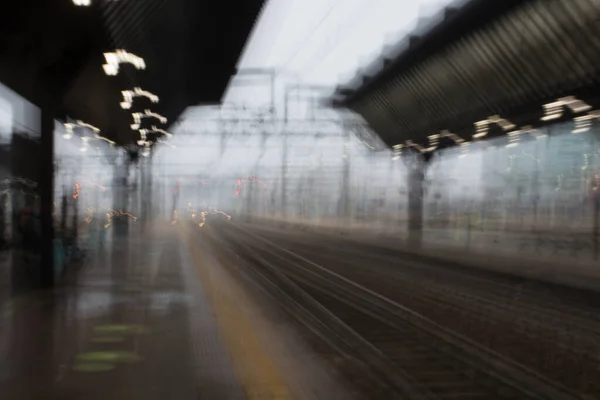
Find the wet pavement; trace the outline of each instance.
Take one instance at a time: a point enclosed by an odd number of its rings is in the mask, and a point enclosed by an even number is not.
[[[282,338],[263,311],[235,280],[228,276],[198,239],[195,232],[182,227],[156,224],[143,230],[133,229],[127,234],[116,234],[101,244],[93,242],[77,279],[56,289],[3,299],[0,320],[0,399],[235,399],[348,398],[344,396],[325,395],[321,390],[301,391],[297,378],[290,376],[298,368],[291,356],[276,350],[291,347],[306,354],[301,345]],[[323,382],[321,374],[314,382]]]
[[[108,229],[105,235],[91,235],[87,240],[88,253],[77,274],[52,291],[7,296],[8,278],[0,267],[3,279],[0,291],[0,399],[327,399],[466,398],[499,399],[530,398],[575,399],[583,395],[598,396],[600,386],[596,382],[600,298],[599,294],[471,269],[447,266],[407,255],[394,249],[313,232],[297,232],[226,221],[203,224],[181,221],[175,223],[130,224],[129,229]]]

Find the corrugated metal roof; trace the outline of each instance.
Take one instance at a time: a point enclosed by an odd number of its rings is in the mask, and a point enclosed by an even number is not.
[[[443,129],[467,129],[476,121],[494,114],[517,115],[520,107],[538,106],[541,112],[543,102],[567,95],[581,93],[599,82],[600,48],[597,38],[599,33],[600,0],[538,0],[523,2],[490,20],[470,31],[466,31],[462,19],[475,17],[478,13],[473,10],[463,16],[456,16],[431,34],[447,36],[448,40],[442,42],[424,37],[418,48],[409,48],[385,69],[375,74],[353,92],[347,95],[339,94],[339,103],[359,112],[390,146],[409,140],[420,141]],[[475,5],[482,8],[486,2],[480,1]]]
[[[63,113],[100,127],[106,136],[121,142],[136,139],[130,132],[131,112],[120,109],[121,91],[139,86],[158,95],[161,101],[156,105],[133,102],[136,107],[148,107],[174,121],[185,107],[200,102],[219,102],[248,36],[265,0],[236,0],[232,2],[217,2],[205,0],[130,0],[108,1],[93,0],[91,7],[78,7],[68,0],[23,0],[18,2],[10,2],[0,16],[0,43],[7,45],[0,46],[0,80],[31,101],[43,106],[51,103]],[[118,76],[106,76],[102,68],[104,52],[111,52],[117,49],[124,49],[143,58],[147,66],[146,70],[140,71],[124,65]]]

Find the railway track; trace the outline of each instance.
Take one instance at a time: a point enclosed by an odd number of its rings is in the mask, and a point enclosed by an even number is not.
[[[276,239],[278,244],[295,249],[311,260],[317,260],[329,269],[428,316],[440,324],[464,335],[491,349],[531,368],[579,393],[595,398],[600,395],[600,382],[596,379],[600,356],[600,332],[598,295],[551,285],[479,271],[435,265],[395,250],[357,243],[339,248],[339,239],[333,252],[328,245],[317,240],[302,242],[298,238],[288,241],[284,237]]]
[[[363,398],[463,399],[573,399],[578,397],[527,368],[511,361],[467,338],[445,328],[402,304],[358,284],[354,281],[246,232],[242,235],[232,226],[218,231],[225,237],[219,245],[227,247],[247,264],[244,269],[260,282],[265,292],[338,353],[343,361],[338,363],[338,368],[361,392]]]
[[[347,257],[341,257],[341,250],[334,257],[312,249],[301,252],[310,258],[315,257],[335,271],[379,292],[428,315],[441,324],[466,335],[487,347],[518,361],[569,387],[574,391],[595,397],[600,394],[600,383],[596,378],[600,357],[600,324],[598,316],[597,295],[558,287],[549,287],[525,280],[517,280],[504,277],[485,277],[485,275],[436,266],[417,260],[408,259],[397,256],[369,254],[369,260],[377,263],[377,274],[370,268],[361,268],[357,259],[359,253],[356,247],[345,251]],[[352,265],[346,263],[348,259],[352,260]]]

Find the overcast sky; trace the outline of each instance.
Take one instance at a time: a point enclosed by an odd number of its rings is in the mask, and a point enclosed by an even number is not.
[[[238,63],[238,69],[257,68],[275,68],[281,73],[278,77],[278,85],[283,87],[288,81],[331,86],[350,80],[358,69],[366,66],[380,55],[384,46],[396,43],[415,30],[419,21],[437,14],[450,3],[457,3],[457,0],[269,0]],[[240,84],[240,78],[231,84],[225,96],[225,102],[261,104],[265,107],[270,97],[268,81],[254,78],[254,85]],[[282,90],[279,86],[276,90],[276,103],[281,103]]]

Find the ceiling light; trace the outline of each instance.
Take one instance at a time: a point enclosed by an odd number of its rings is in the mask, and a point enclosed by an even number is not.
[[[158,119],[163,124],[167,122],[167,118],[159,114],[151,112],[150,110],[146,110],[143,114],[138,112],[134,113],[132,113],[132,116],[134,120],[134,124],[130,125],[131,129],[134,130],[139,130],[142,118],[150,118],[150,117]]]
[[[544,121],[549,121],[561,118],[564,112],[564,107],[568,108],[574,113],[579,113],[591,110],[591,106],[581,100],[578,99],[573,96],[569,96],[561,98],[554,102],[543,105],[545,113],[541,120]]]
[[[153,117],[158,119],[161,123],[166,124],[167,122],[167,118],[159,114],[151,112],[150,110],[145,110],[145,115],[148,117]]]
[[[117,75],[118,73],[118,66],[110,64],[104,64],[103,67],[104,70],[106,75],[113,76]]]
[[[84,122],[80,120],[77,120],[76,122],[78,126],[85,127],[90,129],[95,133],[99,133],[100,131],[100,129],[90,124]]]
[[[122,91],[122,93],[124,100],[121,104],[122,109],[127,109],[131,108],[132,102],[134,97],[147,97],[151,102],[155,103],[159,103],[159,97],[150,92],[143,90],[137,87],[132,90],[128,90]]]
[[[574,118],[574,125],[575,123],[574,130],[571,132],[575,134],[586,132],[590,130],[595,119],[600,119],[600,111],[593,111],[585,115]]]
[[[168,137],[172,137],[173,135],[170,133],[164,130],[158,128],[154,126],[152,126],[153,133],[154,132],[161,133],[166,136]]]
[[[65,133],[63,134],[63,138],[67,139],[71,139],[73,135],[73,128],[74,128],[73,124],[69,123],[64,123],[65,129]]]
[[[120,64],[125,63],[133,64],[136,69],[141,70],[145,69],[146,65],[144,59],[135,55],[124,50],[116,50],[115,52],[109,53],[104,53],[104,55],[106,62],[103,66],[105,73],[112,76],[117,75],[119,71]]]
[[[508,131],[515,128],[516,126],[505,119],[497,115],[495,115],[488,118],[488,122],[496,124],[499,126],[505,131]]]
[[[475,122],[476,133],[473,135],[473,139],[479,139],[484,137],[488,135],[489,129],[489,122],[488,120],[485,120],[481,121]]]

